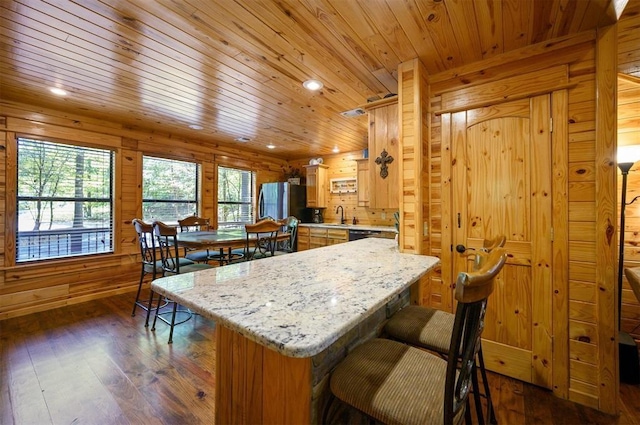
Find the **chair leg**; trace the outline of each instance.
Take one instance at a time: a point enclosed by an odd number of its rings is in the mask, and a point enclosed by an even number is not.
[[[156,308],[156,312],[155,314],[153,323],[151,331],[155,331],[155,328],[157,320],[159,313],[160,308],[159,308]],[[160,303],[161,303],[162,295],[160,294],[158,294],[158,307],[159,307]]]
[[[481,397],[479,387],[477,368],[478,370],[478,366],[474,364],[472,372],[472,382],[474,401],[478,423],[480,425],[485,425],[482,409]]]
[[[131,316],[134,317],[135,315],[136,309],[138,305],[140,293],[141,293],[141,289],[145,273],[144,266],[142,267],[139,285],[134,303],[133,308],[133,310]]]
[[[172,316],[170,327],[170,331],[168,343],[171,344],[172,342],[173,331],[174,329],[178,303],[174,301]]]
[[[149,301],[147,311],[146,319],[145,323],[145,327],[147,327],[149,326],[149,322],[150,316],[152,310],[152,306],[154,294],[154,293],[151,289],[150,294]],[[159,309],[159,304],[158,307]]]
[[[465,423],[468,425],[472,425],[472,419],[470,405],[470,399],[468,396],[466,400],[465,417]]]
[[[486,372],[483,356],[482,347],[480,346],[478,353],[478,357],[480,370],[483,382],[485,392],[485,396],[487,401],[487,418],[490,423],[494,425],[499,424],[495,415],[495,411],[492,402],[489,385]]]

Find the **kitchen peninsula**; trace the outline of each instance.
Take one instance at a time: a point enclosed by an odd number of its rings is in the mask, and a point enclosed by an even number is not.
[[[436,257],[399,253],[395,240],[370,238],[267,259],[241,263],[194,273],[157,279],[151,284],[154,290],[206,317],[216,320],[216,423],[318,423],[328,389],[328,377],[331,370],[352,346],[379,333],[384,319],[409,301],[410,287],[440,262]]]

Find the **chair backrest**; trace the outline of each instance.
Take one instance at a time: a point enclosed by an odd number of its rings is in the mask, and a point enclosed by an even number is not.
[[[143,264],[148,265],[153,267],[155,278],[155,268],[156,258],[155,245],[153,233],[153,226],[137,218],[132,220],[132,222],[136,231],[142,260]]]
[[[634,268],[626,268],[624,271],[628,281],[638,301],[640,302],[640,267],[636,267]]]
[[[283,243],[282,250],[289,252],[294,252],[296,245],[297,231],[299,220],[294,216],[290,216],[280,221],[283,226],[283,231],[289,233],[289,239]]]
[[[495,248],[489,255],[480,270],[470,272],[462,272],[458,275],[455,292],[457,303],[454,325],[448,357],[444,404],[444,423],[453,423],[455,416],[465,405],[472,383],[471,382],[476,356],[480,347],[480,340],[484,325],[484,318],[486,310],[487,299],[493,291],[495,278],[499,273],[507,260],[507,254],[503,248]],[[458,372],[458,362],[460,358],[460,368]]]
[[[274,255],[277,242],[277,237],[278,233],[281,228],[281,224],[272,220],[262,220],[254,224],[249,224],[245,225],[246,236],[245,259],[250,260]]]
[[[479,270],[487,258],[489,253],[494,249],[504,247],[507,238],[503,235],[499,235],[492,239],[483,239],[483,247],[479,249],[474,252],[474,261],[473,270]]]
[[[179,254],[177,240],[177,228],[165,224],[159,221],[155,221],[153,224],[153,229],[161,256],[162,266],[164,273],[176,274],[180,274]]]
[[[183,219],[178,220],[179,227],[181,232],[191,231],[195,231],[208,230],[210,227],[210,221],[208,218],[204,218],[195,216],[189,216]]]

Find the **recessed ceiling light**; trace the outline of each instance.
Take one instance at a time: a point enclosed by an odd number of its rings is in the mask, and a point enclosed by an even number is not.
[[[50,91],[55,94],[60,96],[64,96],[68,94],[67,93],[65,90],[58,88],[53,87],[55,88],[50,88]]]
[[[323,83],[318,80],[312,79],[306,81],[305,82],[304,80],[303,85],[306,89],[314,91],[321,89],[323,87]]]
[[[240,142],[244,143],[249,142],[251,139],[247,137],[239,137],[234,140]]]
[[[201,126],[196,124],[193,124],[189,125],[189,128],[195,130],[201,130],[204,128]]]
[[[276,146],[272,144],[270,144],[266,146],[268,147],[266,148],[270,149],[274,149]]]
[[[332,151],[334,153],[339,153],[340,151],[338,147],[336,146],[335,146]]]

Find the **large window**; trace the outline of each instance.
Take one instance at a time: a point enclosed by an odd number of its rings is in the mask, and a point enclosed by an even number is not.
[[[198,165],[195,163],[143,156],[143,186],[142,190],[143,204],[143,220],[150,222],[157,220],[167,223],[176,223],[179,219],[198,213],[199,175]]]
[[[114,156],[111,150],[94,149],[44,141],[18,138],[17,210],[16,255],[17,262],[109,252],[113,252],[113,180]]]
[[[219,166],[218,169],[218,227],[222,228],[241,227],[245,224],[253,222],[254,202],[254,176],[252,172],[244,170],[228,168]]]

